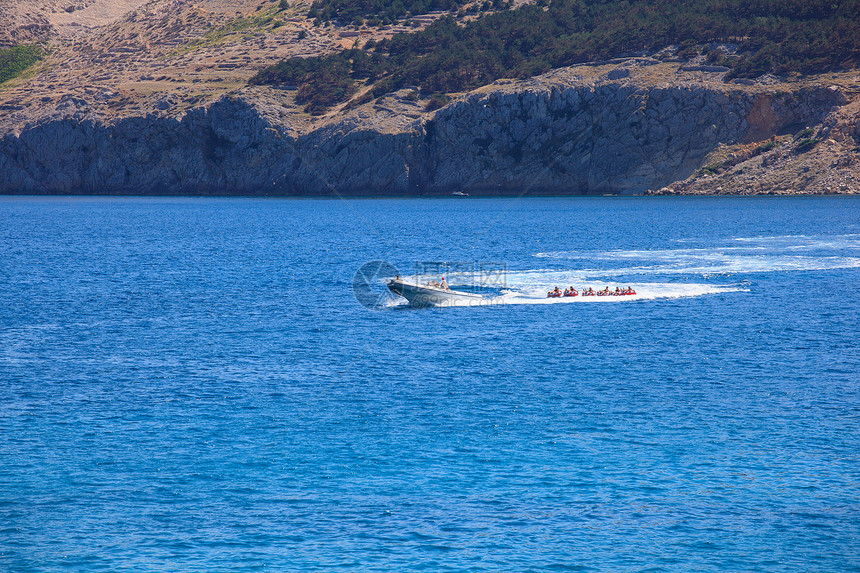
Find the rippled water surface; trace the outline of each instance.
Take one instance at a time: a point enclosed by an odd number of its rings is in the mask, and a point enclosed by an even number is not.
[[[860,562],[860,200],[847,198],[789,199],[672,199],[336,200],[0,198],[0,570],[7,571],[772,571],[859,571]],[[371,260],[405,275],[429,274],[428,261],[442,261],[452,288],[468,288],[478,274],[490,285],[483,306],[415,310],[383,295],[385,274],[358,272]],[[553,286],[633,286],[637,296],[548,300],[544,293]]]

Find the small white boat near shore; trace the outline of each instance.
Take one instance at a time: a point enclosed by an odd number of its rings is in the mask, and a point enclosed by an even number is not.
[[[412,307],[441,306],[461,306],[473,304],[480,304],[485,298],[481,295],[460,291],[451,290],[443,283],[430,283],[423,285],[403,280],[399,277],[388,282],[387,287],[393,293],[406,298]]]

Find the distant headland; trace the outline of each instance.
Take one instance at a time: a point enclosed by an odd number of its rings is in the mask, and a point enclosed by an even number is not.
[[[214,0],[203,4],[170,1],[26,0],[0,9],[0,194],[280,195],[317,196],[404,195],[636,194],[860,194],[860,17],[847,3],[805,4],[804,13],[746,13],[734,2],[659,3],[645,1],[624,3],[556,1],[411,2]]]

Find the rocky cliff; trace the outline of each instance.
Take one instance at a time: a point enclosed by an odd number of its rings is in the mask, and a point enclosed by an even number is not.
[[[657,192],[770,192],[760,186],[733,186],[732,171],[780,154],[783,163],[810,159],[826,147],[831,156],[808,167],[804,180],[780,187],[779,192],[860,192],[856,95],[844,87],[801,84],[787,91],[784,86],[723,84],[706,71],[687,72],[672,84],[651,68],[668,65],[633,59],[602,66],[577,66],[522,82],[502,81],[463,96],[433,113],[424,112],[408,89],[373,103],[314,123],[299,115],[279,91],[247,87],[206,104],[172,112],[170,104],[145,114],[116,117],[100,116],[98,96],[72,98],[39,118],[20,110],[17,122],[7,118],[7,130],[0,138],[0,193],[213,194],[271,195],[448,194],[454,191],[494,194],[548,193],[561,194]],[[796,141],[784,139],[809,126],[812,149],[797,149]],[[836,185],[826,189],[819,179],[833,175],[834,159],[846,169]],[[722,186],[697,187],[692,181],[723,176]],[[714,167],[713,158],[720,150],[738,153]]]
[[[178,0],[22,0],[0,7],[0,46],[41,41],[47,58],[0,88],[0,193],[227,194],[448,194],[455,191],[495,194],[667,193],[860,193],[860,92],[857,72],[798,78],[723,81],[728,70],[671,46],[651,55],[575,66],[524,81],[503,80],[459,96],[440,110],[426,112],[427,95],[406,89],[353,109],[346,105],[320,117],[305,115],[297,104],[295,90],[247,86],[257,69],[289,57],[322,54],[426,26],[442,13],[384,26],[317,26],[306,18],[312,0],[211,0],[201,3]]]

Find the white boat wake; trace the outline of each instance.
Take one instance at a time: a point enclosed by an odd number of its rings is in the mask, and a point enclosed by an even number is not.
[[[616,288],[632,287],[636,295],[612,296],[586,296],[547,298],[546,294],[552,285],[566,286],[573,281],[558,281],[558,273],[525,272],[509,274],[507,286],[494,295],[485,295],[481,298],[471,299],[453,299],[436,306],[492,306],[496,305],[565,304],[623,303],[627,302],[695,297],[735,292],[748,292],[749,288],[744,284],[718,285],[699,283],[633,282],[620,283],[610,282],[592,282],[594,289],[608,287],[612,292]],[[404,298],[390,301],[389,306],[408,306],[409,304]],[[452,289],[457,287],[456,279],[452,276]],[[580,287],[579,283],[573,285]]]
[[[578,264],[581,268],[568,269],[546,268],[500,271],[492,275],[493,281],[489,285],[469,273],[449,273],[448,280],[452,289],[477,285],[491,287],[494,291],[479,302],[467,301],[452,306],[515,304],[562,304],[619,303],[636,301],[706,296],[737,292],[749,292],[750,286],[743,276],[756,274],[860,268],[860,234],[848,234],[835,236],[740,237],[726,240],[721,244],[696,247],[693,240],[677,239],[683,246],[677,249],[589,251],[578,250],[535,253],[534,257],[553,264],[564,265]],[[571,285],[580,291],[588,286],[595,290],[631,287],[637,295],[546,298],[547,292],[556,286],[563,289]],[[723,279],[723,285],[704,281],[709,281]],[[732,284],[725,284],[728,277]]]
[[[511,289],[503,294],[497,304],[581,304],[604,303],[620,303],[636,301],[663,299],[673,299],[736,292],[745,292],[749,289],[741,285],[723,285],[666,283],[600,283],[601,286],[609,286],[610,290],[614,290],[616,286],[620,288],[630,286],[636,291],[636,295],[612,296],[584,296],[553,298],[546,298],[546,291],[542,288]]]

